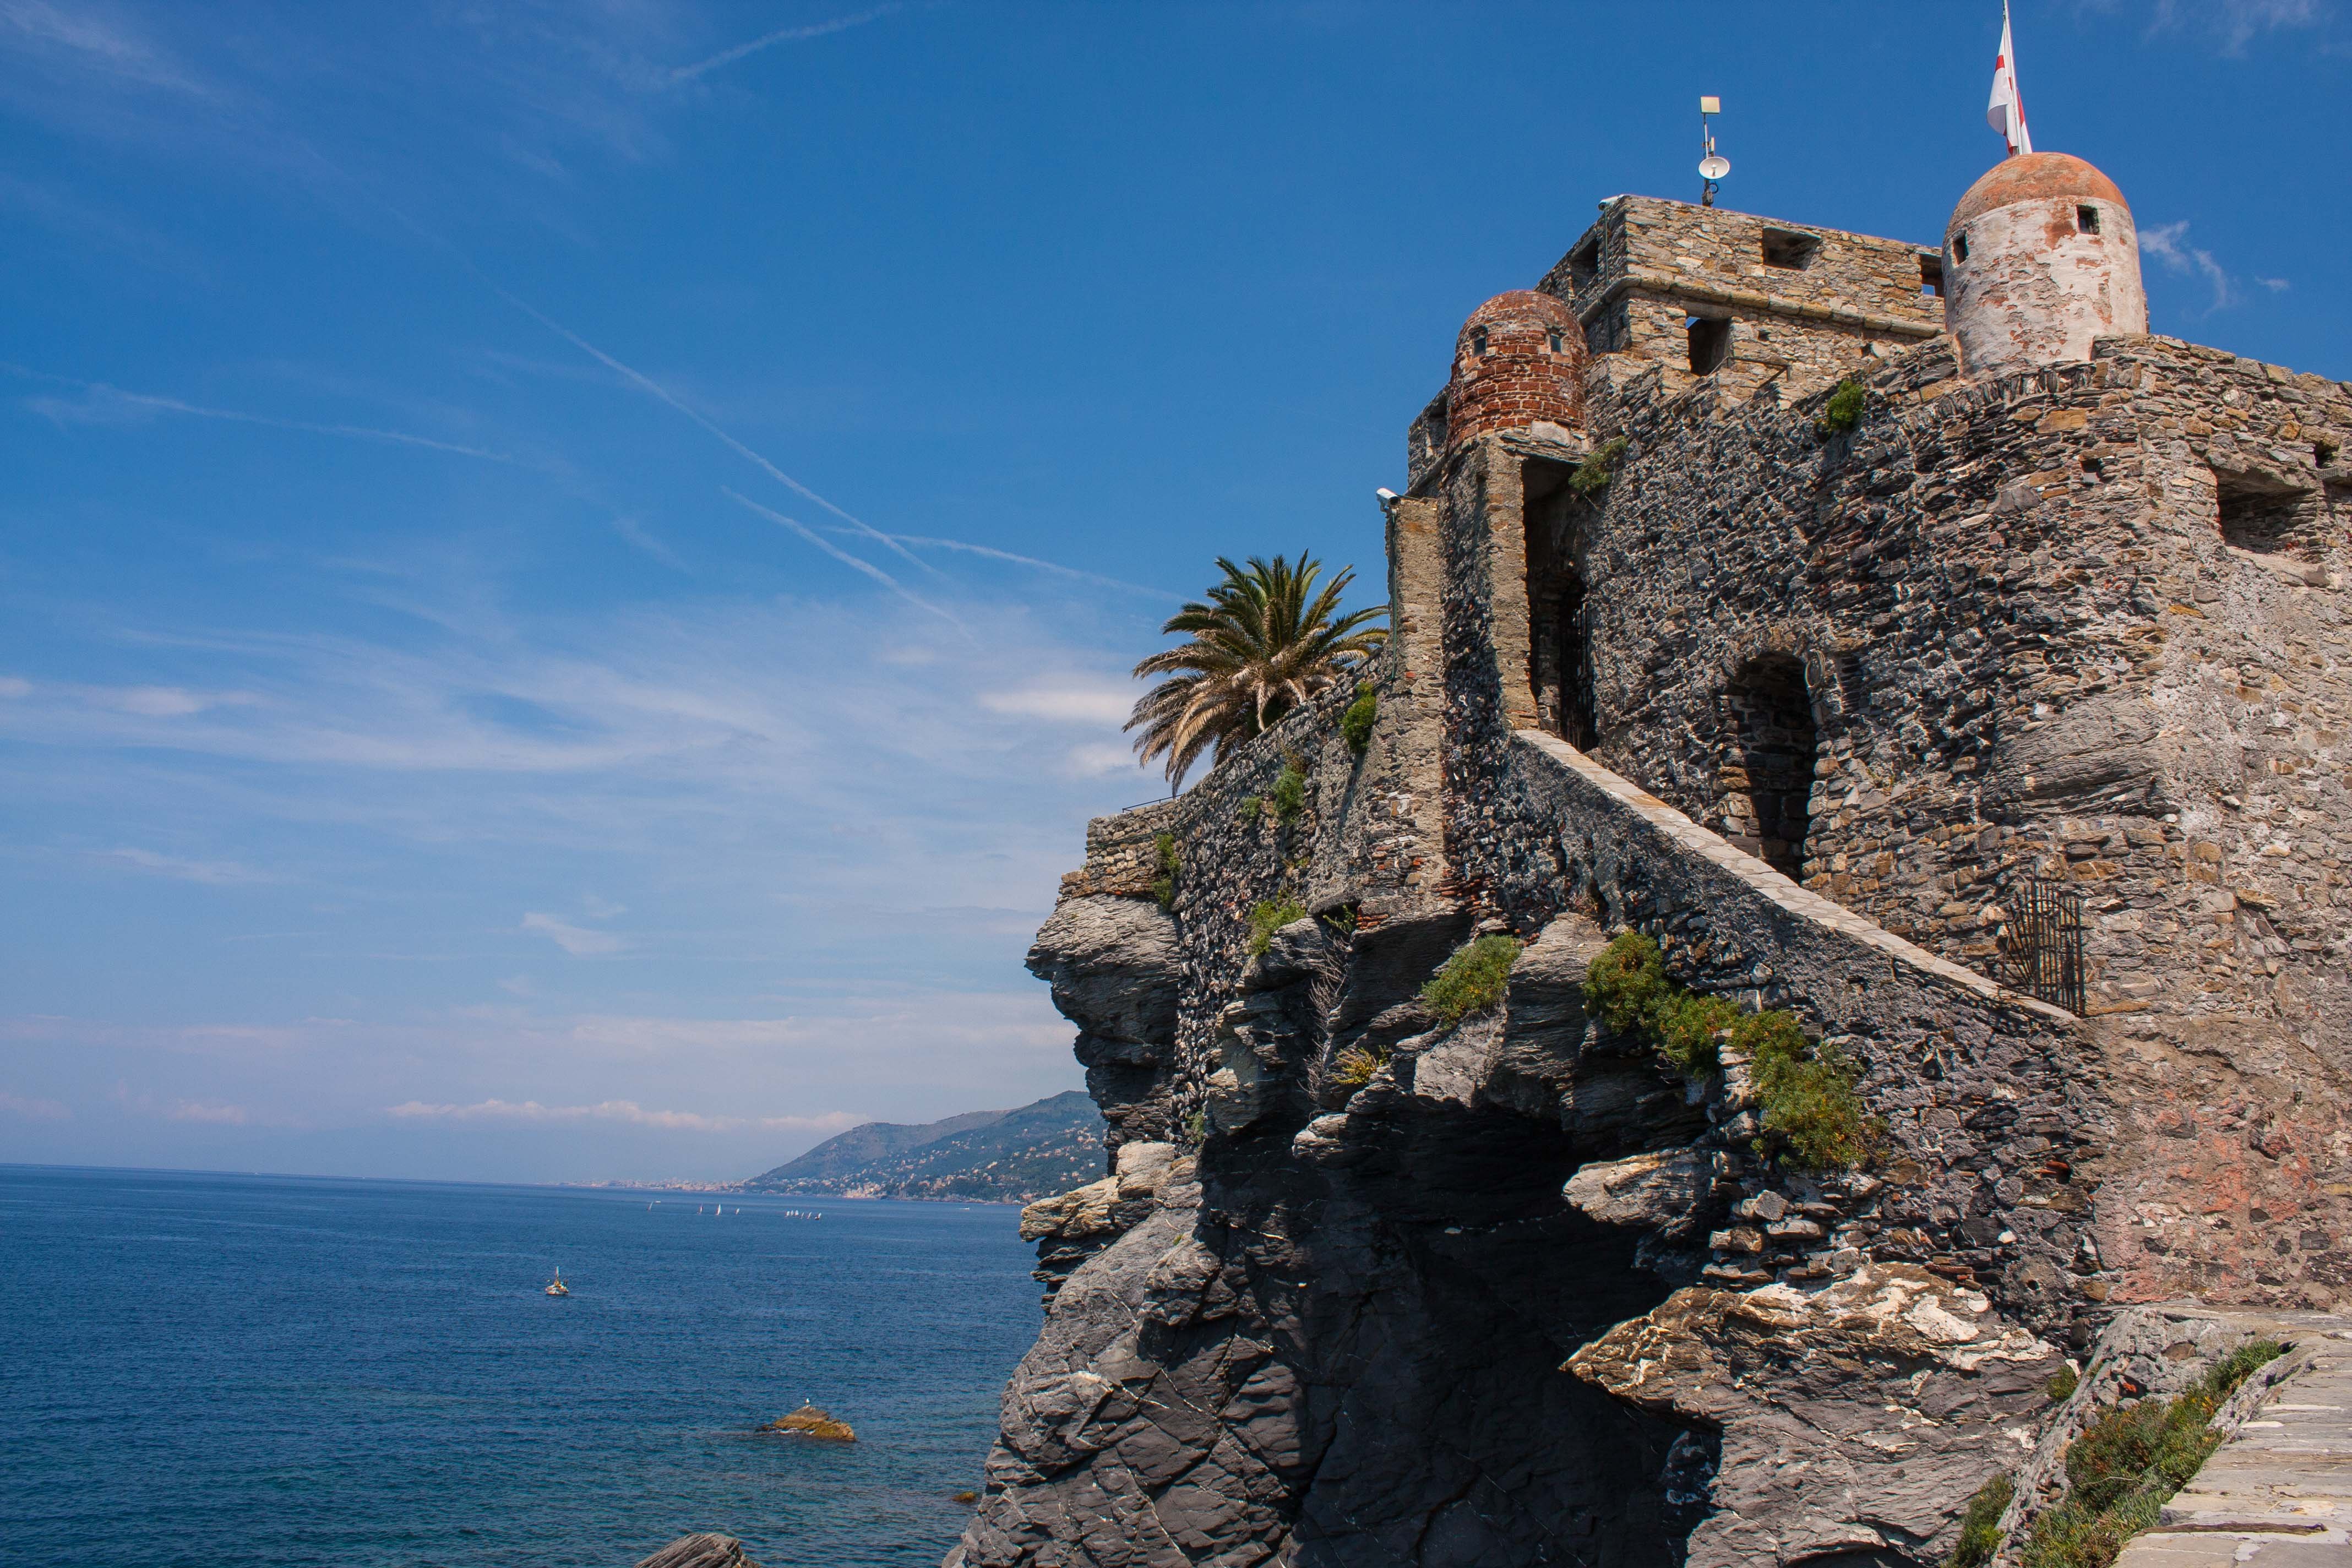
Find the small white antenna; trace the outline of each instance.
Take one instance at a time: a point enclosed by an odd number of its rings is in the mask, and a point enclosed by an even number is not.
[[[1722,112],[1719,97],[1708,95],[1700,97],[1700,109],[1702,119],[1702,159],[1697,168],[1703,178],[1702,206],[1713,207],[1721,180],[1730,171],[1730,162],[1717,153],[1709,117]]]

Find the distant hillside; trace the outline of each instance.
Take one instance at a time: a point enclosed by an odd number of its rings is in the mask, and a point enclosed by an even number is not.
[[[1088,1095],[1071,1090],[1013,1110],[971,1112],[925,1125],[867,1123],[840,1134],[794,1160],[742,1184],[745,1191],[856,1196],[1021,1202],[1061,1193],[1100,1178],[1105,1173],[1104,1122]]]

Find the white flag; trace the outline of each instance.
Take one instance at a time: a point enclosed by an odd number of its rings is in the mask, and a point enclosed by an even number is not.
[[[2033,152],[2017,79],[2008,7],[2004,0],[2004,20],[1987,113],[1988,125],[2003,134],[2011,156]]]

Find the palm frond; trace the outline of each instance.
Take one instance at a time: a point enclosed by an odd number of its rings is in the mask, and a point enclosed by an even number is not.
[[[1126,729],[1141,731],[1134,743],[1141,763],[1163,761],[1165,775],[1176,784],[1204,754],[1219,763],[1295,709],[1359,670],[1386,645],[1387,627],[1371,624],[1388,614],[1385,605],[1339,616],[1339,604],[1355,573],[1349,567],[1322,583],[1323,566],[1303,551],[1295,565],[1285,556],[1250,557],[1245,567],[1222,556],[1215,562],[1223,576],[1202,601],[1186,603],[1162,629],[1190,640],[1142,659],[1133,670],[1138,678],[1166,676],[1137,702]]]

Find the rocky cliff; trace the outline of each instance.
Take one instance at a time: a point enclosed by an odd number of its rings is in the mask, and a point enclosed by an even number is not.
[[[986,1493],[949,1568],[1051,1564],[1941,1564],[1979,1489],[2014,1477],[2001,1527],[2012,1556],[2085,1409],[2065,1366],[2138,1368],[2105,1399],[2178,1383],[2252,1331],[2169,1331],[2139,1306],[2192,1294],[2276,1310],[2330,1307],[2345,1283],[2344,838],[2342,544],[2312,545],[2308,565],[2224,542],[2260,429],[2274,489],[2335,506],[2331,462],[2352,406],[2339,389],[2154,339],[2101,343],[2095,363],[1963,384],[1945,345],[1874,357],[1853,427],[1771,392],[1738,407],[1596,369],[1591,427],[1503,430],[1418,452],[1412,493],[1386,503],[1394,636],[1375,678],[1379,721],[1360,750],[1335,723],[1348,690],[1298,710],[1177,800],[1097,822],[1029,962],[1069,1018],[1108,1130],[1106,1173],[1024,1213],[1049,1297],[1044,1333],[1008,1388]],[[1783,1016],[1812,1060],[1835,1062],[1872,1129],[1866,1161],[1805,1160],[1779,1144],[1752,1060],[1684,1072],[1635,1027],[1612,1028],[1586,990],[1597,955],[1621,931],[1647,936],[1675,984],[1746,1016]],[[1500,998],[1448,1021],[1422,994],[1447,957],[1483,934],[1519,943]],[[2022,912],[2035,897],[2085,912],[2078,948],[2033,948]],[[2064,958],[2065,985],[2019,992],[2019,952]],[[2224,716],[2179,699],[2235,678]]]

